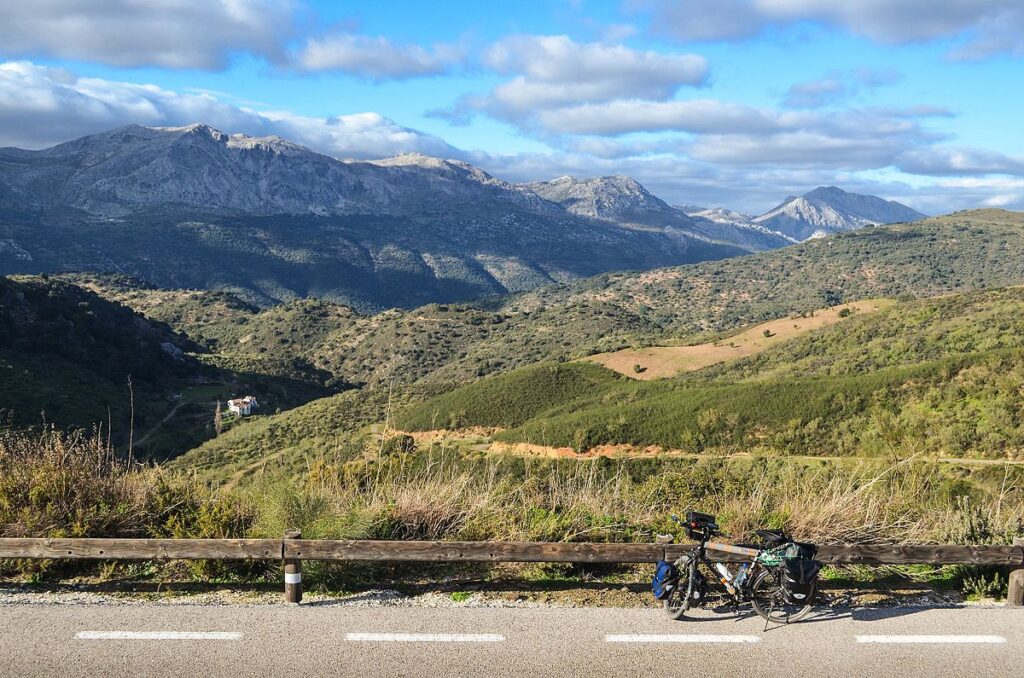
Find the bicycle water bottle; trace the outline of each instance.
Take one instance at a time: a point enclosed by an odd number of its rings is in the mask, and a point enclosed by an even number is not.
[[[733,583],[738,587],[742,586],[748,574],[750,566],[746,563],[740,565],[739,569]]]
[[[715,563],[714,567],[719,574],[722,583],[730,593],[735,593],[735,589],[732,585],[732,576],[727,566],[723,563]]]

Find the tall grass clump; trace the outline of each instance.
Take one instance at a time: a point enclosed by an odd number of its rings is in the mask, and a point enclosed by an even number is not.
[[[246,536],[255,517],[251,509],[236,497],[223,496],[190,479],[122,459],[98,432],[91,435],[81,432],[63,432],[50,428],[38,432],[0,430],[0,537],[232,538]],[[88,572],[101,568],[95,564],[81,561],[58,563],[51,561],[0,561],[0,571],[39,574],[43,572]],[[250,574],[255,570],[227,563],[198,562],[189,566],[194,575],[207,576],[242,570]]]
[[[167,473],[156,467],[131,463],[121,458],[98,433],[64,432],[48,428],[38,432],[0,431],[0,537],[243,537],[252,522],[252,515],[239,500],[219,496],[204,487],[185,478]]]

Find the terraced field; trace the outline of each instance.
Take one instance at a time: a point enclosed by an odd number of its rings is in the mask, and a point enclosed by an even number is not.
[[[726,363],[757,354],[774,347],[785,341],[842,321],[856,314],[866,314],[889,308],[896,303],[893,299],[879,298],[835,306],[760,324],[732,336],[702,344],[675,346],[658,346],[636,349],[629,349],[597,354],[586,359],[629,377],[641,380],[650,380],[668,378],[721,363]]]

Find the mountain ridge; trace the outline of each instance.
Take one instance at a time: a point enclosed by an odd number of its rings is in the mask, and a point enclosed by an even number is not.
[[[191,287],[239,292],[247,301],[265,306],[311,295],[349,304],[365,311],[499,295],[615,270],[642,270],[725,258],[789,245],[797,240],[765,224],[689,215],[655,196],[634,179],[621,175],[517,184],[504,181],[464,161],[409,154],[371,161],[335,159],[282,139],[229,134],[200,123],[170,129],[128,125],[38,151],[0,148],[0,206],[6,218],[0,225],[0,274],[70,271],[116,272],[134,275],[166,288]]]
[[[835,186],[820,186],[800,196],[791,196],[775,207],[750,221],[801,240],[869,226],[916,221],[927,216],[900,203],[872,196],[847,192]]]

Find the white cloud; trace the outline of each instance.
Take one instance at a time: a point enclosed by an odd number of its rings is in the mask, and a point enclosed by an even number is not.
[[[846,98],[850,93],[848,84],[839,77],[835,76],[829,76],[824,78],[792,85],[787,91],[784,98],[784,105],[791,108],[817,108],[840,101]]]
[[[1024,6],[1017,0],[903,0],[896,2],[890,0],[693,0],[683,3],[672,0],[634,0],[631,7],[652,11],[651,31],[686,41],[750,38],[774,27],[784,27],[807,21],[841,29],[882,43],[899,44],[945,38],[959,38],[963,43],[950,54],[957,58],[982,58],[1001,52],[1024,54],[1019,36],[1024,27]]]
[[[535,118],[548,131],[563,134],[592,134],[615,135],[636,132],[679,131],[694,133],[731,133],[768,132],[779,128],[778,116],[752,107],[712,100],[664,101],[630,100],[622,99],[602,103],[563,107],[539,112]]]
[[[1024,159],[1013,158],[1001,153],[983,149],[961,148],[946,148],[930,147],[906,152],[897,159],[896,165],[904,172],[920,175],[945,176],[982,175],[1000,174],[1024,176]]]
[[[706,58],[691,54],[666,54],[658,52],[634,50],[620,44],[578,43],[563,35],[551,36],[517,36],[504,39],[491,46],[484,55],[483,64],[501,75],[514,76],[485,95],[464,97],[457,105],[451,117],[458,117],[472,111],[483,111],[497,118],[526,124],[536,111],[572,104],[606,101],[617,98],[668,99],[683,85],[697,86],[706,82],[708,69]]]
[[[869,92],[882,86],[896,84],[901,78],[900,74],[893,69],[879,69],[863,67],[849,72],[834,71],[821,78],[792,85],[786,92],[783,98],[783,104],[790,108],[818,108],[838,103],[851,98],[861,92]]]
[[[247,52],[276,59],[294,24],[294,14],[297,7],[295,0],[162,0],[155,2],[140,0],[98,0],[85,3],[74,0],[1,0],[0,6],[0,51],[6,58],[42,56],[86,60],[117,66],[217,69],[225,67],[233,54]]]
[[[10,145],[29,148],[45,147],[76,137],[128,124],[172,126],[203,122],[228,132],[239,132],[256,136],[276,134],[324,153],[344,157],[382,157],[401,152],[416,152],[444,156],[457,156],[462,153],[440,139],[402,126],[377,113],[360,113],[323,119],[297,115],[289,112],[259,111],[226,103],[209,94],[181,93],[151,85],[120,82],[94,78],[80,78],[66,71],[39,66],[30,62],[7,62],[0,64],[0,146]]]
[[[412,78],[442,74],[464,59],[464,50],[453,45],[436,44],[429,49],[416,45],[399,45],[384,37],[373,37],[349,33],[339,33],[319,38],[310,38],[301,50],[292,57],[293,64],[299,69],[307,71],[334,71],[343,72],[376,80]]]

